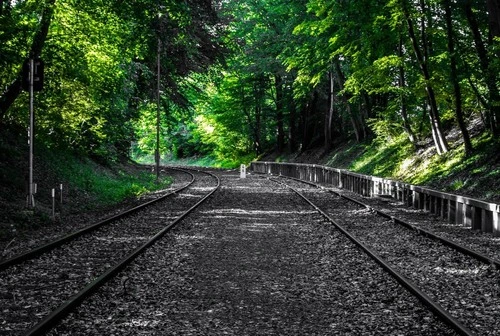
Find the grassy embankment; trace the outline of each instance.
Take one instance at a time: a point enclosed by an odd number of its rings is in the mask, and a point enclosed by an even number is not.
[[[7,134],[0,138],[0,239],[6,239],[25,230],[29,230],[52,222],[51,215],[52,206],[51,189],[55,188],[57,192],[56,212],[65,214],[59,219],[63,223],[65,217],[91,211],[104,211],[120,203],[133,200],[145,193],[167,187],[172,182],[170,177],[165,176],[156,184],[156,175],[149,169],[131,162],[123,163],[111,163],[101,164],[85,157],[80,157],[68,152],[55,149],[48,149],[36,145],[35,157],[34,180],[38,185],[38,191],[35,197],[36,208],[32,211],[26,207],[26,192],[28,168],[27,155],[27,146],[14,136]],[[58,186],[63,183],[63,203],[59,205],[60,195]]]
[[[364,174],[385,177],[406,182],[411,184],[426,186],[436,189],[500,203],[500,140],[494,138],[486,132],[477,137],[473,138],[474,154],[465,158],[463,145],[459,141],[452,143],[450,152],[443,155],[437,155],[434,148],[429,144],[415,150],[411,144],[403,137],[389,141],[376,141],[358,144],[352,142],[333,152],[325,162],[329,166],[346,169]]]

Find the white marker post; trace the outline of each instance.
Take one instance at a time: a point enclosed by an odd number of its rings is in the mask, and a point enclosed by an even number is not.
[[[55,188],[52,188],[52,219],[55,220]]]
[[[246,178],[246,166],[243,164],[241,164],[240,169],[240,178]]]
[[[60,203],[62,206],[63,200],[63,184],[60,184]]]

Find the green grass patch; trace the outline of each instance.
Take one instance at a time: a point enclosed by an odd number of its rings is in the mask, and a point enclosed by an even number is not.
[[[248,164],[255,159],[255,154],[250,154],[236,159],[227,159],[219,160],[211,156],[196,157],[182,158],[181,159],[172,157],[162,158],[161,164],[164,165],[193,166],[196,167],[208,167],[228,169],[232,169],[237,168],[242,164]],[[153,157],[148,158],[142,157],[140,162],[147,164],[155,164]]]
[[[327,163],[330,167],[345,168],[352,171],[364,174],[394,179],[417,185],[421,185],[445,191],[496,201],[500,200],[500,141],[492,136],[486,132],[472,139],[475,152],[469,157],[465,157],[464,145],[453,146],[449,152],[438,156],[433,146],[422,148],[416,151],[404,135],[390,141],[375,141],[358,144],[352,143],[332,154]]]
[[[105,206],[121,202],[126,199],[137,197],[148,192],[164,188],[171,184],[172,180],[170,177],[162,177],[157,183],[155,174],[150,169],[129,164],[122,165],[113,163],[108,166],[103,166],[94,162],[87,158],[78,158],[70,153],[60,152],[56,153],[52,151],[46,153],[46,158],[51,170],[61,179],[68,182],[70,186],[91,194],[96,204]]]
[[[364,145],[364,151],[349,165],[348,169],[361,173],[371,175],[389,177],[395,177],[400,167],[413,150],[413,146],[405,141],[404,136],[390,141],[374,141]]]

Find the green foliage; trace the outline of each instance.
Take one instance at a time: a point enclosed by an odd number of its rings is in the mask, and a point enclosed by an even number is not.
[[[210,65],[222,58],[222,49],[219,40],[221,34],[216,13],[209,2],[186,1],[181,3],[168,0],[159,1],[145,0],[128,3],[117,1],[91,1],[58,1],[53,5],[54,12],[42,53],[46,67],[44,91],[35,97],[37,139],[51,147],[70,148],[83,155],[90,155],[105,160],[114,160],[129,155],[130,144],[135,140],[145,142],[149,139],[140,139],[144,126],[134,127],[136,120],[142,123],[149,118],[141,115],[154,100],[157,89],[155,82],[156,70],[157,48],[160,43],[161,75],[160,82],[163,99],[185,109],[188,104],[182,82],[184,77],[194,72],[206,71]],[[44,2],[21,1],[1,3],[0,20],[0,85],[5,88],[18,74],[18,70],[27,54],[41,16]],[[0,115],[0,121],[27,127],[27,95],[23,93],[5,115]]]
[[[170,177],[161,178],[160,183],[156,183],[156,174],[145,170],[139,173],[132,174],[126,171],[118,165],[114,165],[113,169],[104,169],[93,161],[85,158],[77,158],[71,153],[60,151],[47,151],[43,157],[56,176],[61,180],[67,181],[71,188],[76,188],[90,193],[94,199],[95,203],[101,206],[114,204],[122,201],[128,198],[135,198],[147,192],[167,187],[172,182]]]
[[[441,124],[446,132],[456,126],[458,117],[457,102],[461,99],[466,122],[484,116],[485,124],[491,119],[498,82],[497,38],[489,39],[488,12],[480,2],[463,3],[452,8],[452,35],[447,32],[443,3],[429,0],[416,3],[408,1],[261,0],[212,2],[191,0],[85,1],[26,1],[3,1],[0,13],[0,85],[7,88],[19,75],[19,68],[35,43],[44,43],[41,56],[46,62],[46,83],[44,91],[36,95],[36,138],[50,148],[69,148],[82,155],[92,156],[104,161],[116,161],[130,155],[137,160],[151,162],[156,145],[156,95],[160,93],[160,149],[164,159],[209,158],[218,164],[233,165],[274,150],[306,150],[308,146],[324,143],[326,151],[334,144],[355,136],[358,141],[373,137],[399,157],[399,145],[402,153],[431,134],[432,125]],[[23,92],[5,114],[0,115],[0,122],[28,127],[28,95]],[[449,35],[455,43],[458,58],[460,98],[451,79],[452,55],[448,49]],[[54,9],[46,41],[33,41],[48,9]],[[430,88],[434,93],[439,121],[429,122]],[[478,45],[485,44],[486,55],[482,58]],[[0,98],[0,106],[6,99],[8,90]],[[469,3],[472,11],[472,18],[465,9]]]
[[[417,185],[424,185],[446,191],[472,195],[474,197],[496,200],[500,200],[500,172],[497,154],[500,150],[500,143],[490,135],[485,134],[474,139],[473,142],[476,152],[472,157],[465,157],[463,145],[458,145],[445,155],[437,155],[432,147],[422,149],[417,152],[405,141],[404,136],[400,136],[391,142],[374,141],[366,144],[351,144],[334,153],[328,161],[328,165],[346,169],[364,174],[400,180]]]

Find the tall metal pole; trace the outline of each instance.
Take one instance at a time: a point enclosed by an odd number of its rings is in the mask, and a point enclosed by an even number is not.
[[[33,170],[34,134],[34,92],[33,88],[34,78],[34,59],[30,57],[29,64],[29,103],[30,115],[29,138],[29,188],[28,203],[28,207],[35,207],[34,200]]]
[[[156,168],[156,179],[158,183],[159,177],[160,170],[159,172],[160,160],[160,70],[161,72],[160,62],[161,42],[159,36],[158,39],[157,62],[157,117],[156,140],[156,148],[155,152]]]

